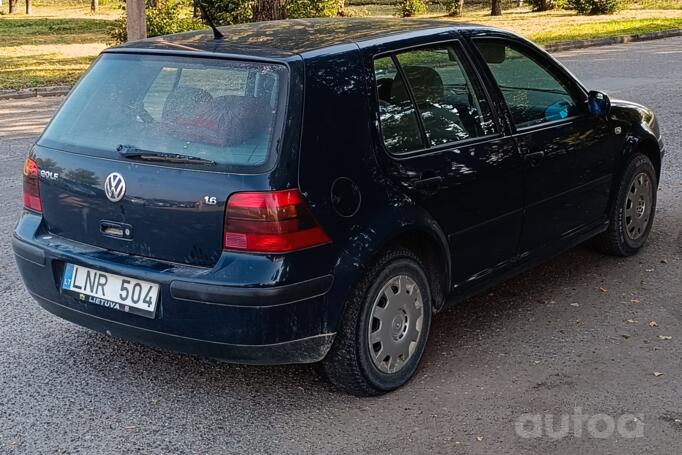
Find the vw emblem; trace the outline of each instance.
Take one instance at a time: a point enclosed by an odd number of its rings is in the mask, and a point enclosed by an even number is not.
[[[117,202],[121,200],[124,196],[126,191],[126,186],[125,181],[121,174],[115,172],[108,175],[105,181],[104,190],[105,188],[105,193],[108,199],[113,202]]]

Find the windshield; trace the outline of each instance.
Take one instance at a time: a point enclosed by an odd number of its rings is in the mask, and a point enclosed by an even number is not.
[[[268,162],[279,115],[288,70],[282,65],[186,57],[131,54],[103,54],[74,90],[43,134],[39,145],[75,152],[122,159],[121,148],[199,158],[199,160],[186,160],[188,164],[207,162],[229,166],[256,167]]]

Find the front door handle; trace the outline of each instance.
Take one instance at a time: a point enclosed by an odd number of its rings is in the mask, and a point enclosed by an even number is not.
[[[427,189],[439,186],[443,181],[443,177],[439,176],[435,176],[426,178],[415,181],[415,188],[420,189]]]

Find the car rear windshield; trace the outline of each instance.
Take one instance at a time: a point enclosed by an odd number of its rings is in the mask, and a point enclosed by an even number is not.
[[[111,53],[102,55],[73,91],[43,134],[39,145],[75,152],[107,157],[120,157],[121,150],[163,154],[174,154],[206,160],[228,167],[261,167],[269,161],[278,130],[277,126],[286,92],[287,69],[284,65],[240,61],[171,56]],[[203,160],[186,160],[198,163]]]

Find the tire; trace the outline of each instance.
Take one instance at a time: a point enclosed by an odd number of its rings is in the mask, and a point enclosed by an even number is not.
[[[398,248],[385,252],[367,272],[351,293],[346,305],[344,317],[331,350],[321,364],[323,373],[334,385],[347,392],[359,396],[379,395],[396,389],[407,383],[416,371],[425,348],[431,323],[432,313],[431,289],[422,264],[417,256],[409,250]],[[395,355],[398,350],[404,354]]]
[[[615,196],[609,216],[609,227],[605,232],[596,237],[595,242],[598,250],[609,255],[625,257],[634,255],[643,247],[649,235],[655,216],[658,183],[656,170],[648,157],[637,152],[630,160],[615,191]],[[642,189],[648,185],[648,192]]]

